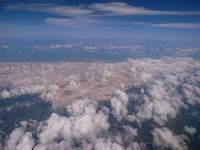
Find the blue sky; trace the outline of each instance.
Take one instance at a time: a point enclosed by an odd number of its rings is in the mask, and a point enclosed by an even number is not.
[[[158,40],[193,41],[199,42],[200,36],[200,2],[197,0],[137,0],[125,1],[91,0],[90,1],[84,0],[51,0],[47,1],[37,0],[16,1],[8,0],[0,0],[0,38],[5,39],[13,38],[16,39],[60,39],[81,38],[94,39],[92,38],[115,39]]]

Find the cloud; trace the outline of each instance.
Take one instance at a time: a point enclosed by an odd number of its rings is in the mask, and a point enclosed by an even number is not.
[[[32,134],[30,132],[26,132],[21,128],[16,128],[10,135],[5,147],[5,150],[32,150],[32,149],[34,145],[34,141],[32,137]]]
[[[51,4],[36,3],[38,4],[31,3],[33,4],[29,3],[18,3],[16,4],[8,4],[6,8],[7,8],[8,11],[18,11],[23,10],[41,12],[44,10],[48,10],[46,9],[50,8],[54,6]]]
[[[57,25],[65,27],[74,27],[72,28],[77,27],[81,27],[79,26],[83,25],[80,20],[73,19],[59,18],[48,18],[45,20],[45,24],[46,23],[54,25]]]
[[[181,150],[186,150],[188,149],[186,144],[181,136],[175,135],[167,128],[163,128],[159,129],[160,128],[155,128],[152,133],[153,135],[153,143],[160,149],[164,149]]]
[[[6,98],[10,98],[11,96],[10,92],[5,90],[0,93],[0,98],[5,99]]]
[[[192,136],[197,133],[197,132],[196,128],[189,126],[184,126],[184,128],[185,132]]]
[[[22,127],[14,129],[7,140],[5,149],[8,150],[10,149],[17,150],[22,147],[28,150],[33,148],[36,150],[45,150],[49,149],[52,150],[75,149],[83,149],[88,150],[93,149],[98,150],[102,149],[109,150],[125,150],[126,147],[124,142],[130,141],[134,139],[134,137],[138,136],[137,129],[133,128],[130,126],[121,124],[122,129],[123,128],[122,132],[118,132],[118,129],[113,127],[109,119],[109,113],[104,112],[103,108],[99,108],[98,103],[90,100],[85,99],[75,102],[67,107],[70,117],[62,116],[54,113],[45,121],[40,123],[36,130],[37,142],[35,140],[29,132],[25,132],[29,126],[23,125]],[[140,144],[135,141],[135,142],[128,145],[129,149],[134,148],[140,150]],[[109,129],[112,128],[112,131]]]
[[[63,105],[67,110],[67,116],[62,116],[53,112],[47,120],[39,122],[34,132],[36,139],[31,136],[31,133],[27,132],[27,128],[25,124],[23,128],[17,127],[10,135],[6,143],[6,147],[14,148],[27,143],[36,143],[35,145],[29,144],[30,146],[37,150],[44,149],[60,150],[65,149],[120,149],[134,149],[143,150],[147,149],[144,138],[146,135],[141,134],[142,127],[148,122],[155,129],[148,128],[148,134],[152,133],[153,139],[153,144],[156,149],[187,149],[187,143],[184,143],[188,136],[182,134],[178,135],[174,134],[167,126],[167,122],[172,119],[176,119],[177,114],[182,115],[180,110],[185,110],[200,103],[200,97],[199,93],[200,89],[198,83],[200,82],[199,61],[188,58],[164,58],[160,59],[149,59],[129,60],[125,62],[107,65],[110,67],[104,67],[98,66],[101,73],[106,69],[117,70],[120,72],[112,72],[112,76],[116,75],[119,76],[121,69],[126,71],[128,77],[129,75],[129,87],[126,92],[118,89],[114,92],[111,99],[103,102],[96,101],[93,99],[83,99],[75,101],[72,100],[72,103],[67,105]],[[185,125],[183,133],[187,133],[191,135],[195,134],[196,130],[192,127]],[[101,74],[93,75],[93,79],[89,78],[88,80],[101,80]],[[63,82],[68,81],[65,74],[64,79],[60,77],[59,80]],[[57,70],[61,66],[62,71],[64,64],[62,63],[56,66]],[[38,91],[32,89],[26,90],[25,89],[21,91]],[[75,80],[77,77],[71,77],[71,78]],[[92,66],[96,69],[96,65]],[[37,69],[41,70],[37,65]]]
[[[89,15],[93,13],[93,10],[80,6],[76,7],[60,6],[56,7],[48,8],[46,11],[50,13],[61,15],[66,16],[82,16]]]
[[[23,86],[18,87],[8,90],[6,90],[0,91],[0,99],[4,99],[13,97],[23,95],[29,94],[31,95],[40,94],[41,97],[49,100],[53,98],[56,94],[56,92],[58,89],[59,88],[55,85],[48,85],[48,86],[36,84],[37,85]]]
[[[104,27],[109,26],[116,26],[118,25],[127,26],[127,22],[121,21],[121,23],[117,22],[117,24],[111,20],[105,19],[105,17],[120,16],[153,16],[157,15],[168,16],[174,16],[196,15],[200,16],[200,12],[182,11],[172,11],[156,10],[130,5],[126,3],[120,2],[112,2],[108,3],[95,3],[88,5],[69,6],[50,4],[46,4],[40,3],[36,4],[32,3],[25,3],[11,4],[7,6],[7,10],[12,11],[18,11],[22,10],[35,12],[46,13],[61,16],[64,18],[58,18],[60,17],[55,18],[51,17],[45,19],[45,23],[71,28],[84,27],[94,27],[99,25]],[[144,23],[149,25],[150,27],[171,28],[186,28],[199,29],[200,24],[182,23],[175,23],[157,24],[153,25],[149,23]],[[128,22],[129,25],[136,25],[137,23],[132,22]]]
[[[20,4],[16,4],[8,5],[7,8],[10,11],[15,11],[24,10],[36,12],[42,12],[46,13],[55,14],[63,16],[83,16],[88,15],[93,13],[93,10],[89,9],[85,6],[73,6],[75,7],[69,6],[58,6],[51,4],[34,4],[22,3],[18,3]]]
[[[154,27],[165,28],[170,28],[185,29],[200,29],[200,23],[166,23],[164,24],[155,24],[151,25]]]
[[[127,94],[120,90],[116,90],[114,93],[114,94],[111,100],[110,99],[111,103],[112,111],[115,116],[120,120],[123,117],[127,116],[127,110],[128,98]]]
[[[116,27],[120,26],[125,27],[127,26],[127,22],[121,22],[117,23],[117,24],[111,21],[105,21],[92,18],[87,18],[81,17],[79,18],[47,18],[45,19],[45,23],[71,28],[90,27],[95,27],[99,26],[108,27]],[[135,27],[139,26],[146,27],[150,27],[168,29],[190,29],[199,30],[200,28],[200,23],[184,23],[180,22],[174,23],[154,24],[153,24],[149,22],[136,22],[132,21],[134,22],[129,22],[129,26]]]
[[[101,21],[97,20],[97,19],[80,17],[76,18],[77,17],[73,18],[47,18],[45,19],[45,23],[52,24],[52,25],[56,25],[64,27],[73,28],[78,28],[82,27],[83,28],[94,27],[100,25],[105,25],[109,24],[109,22]]]
[[[142,7],[138,7],[130,5],[125,3],[119,2],[112,2],[110,3],[99,3],[93,4],[90,6],[88,7],[92,8],[97,11],[104,12],[105,12],[106,15],[149,15],[147,16],[152,15],[200,15],[200,12],[181,12],[171,11],[153,10]]]
[[[136,121],[140,123],[152,119],[156,123],[163,126],[167,122],[169,118],[175,118],[182,108],[188,108],[187,103],[194,105],[199,103],[199,94],[198,96],[199,87],[195,86],[195,82],[200,82],[196,77],[196,72],[191,76],[190,72],[186,66],[186,61],[190,61],[189,59],[185,59],[182,63],[178,62],[177,67],[176,66],[171,58],[172,62],[166,59],[161,60],[154,60],[154,62],[148,63],[148,61],[141,63],[134,62],[130,62],[133,66],[131,69],[133,75],[130,80],[132,81],[132,90],[130,90],[130,96],[129,101],[135,105],[131,105],[134,109],[134,112],[129,114],[128,118],[131,120]],[[182,75],[184,75],[186,79],[193,78],[192,83],[189,81],[183,80]],[[187,95],[183,94],[185,90],[189,91]],[[181,92],[176,90],[182,87]],[[194,64],[194,69],[198,72],[195,68],[196,68]],[[174,73],[175,70],[176,76]]]
[[[97,141],[96,139],[95,146],[95,150],[124,150],[124,148],[118,144],[117,143],[113,143],[109,138],[108,140],[102,139],[98,139]]]
[[[109,22],[107,19],[107,21],[93,17],[75,17],[73,18],[47,18],[45,19],[45,23],[52,24],[52,25],[56,25],[69,28],[90,28],[95,27],[93,28],[99,27],[97,28],[104,27],[117,27],[122,26],[126,27],[127,26],[127,22],[118,22],[117,24],[114,22],[110,20]],[[145,25],[149,25],[149,23],[147,23],[131,22],[130,25],[133,26]],[[86,50],[89,50],[90,48],[94,49],[96,47],[85,47]]]
[[[200,12],[196,12],[178,11],[171,11],[155,10],[142,7],[133,6],[126,3],[120,2],[112,2],[108,3],[94,3],[89,5],[69,6],[58,6],[51,4],[30,4],[24,3],[8,5],[7,9],[10,10],[25,10],[51,13],[52,14],[56,14],[64,16],[92,16],[90,15],[99,16],[109,16],[128,15],[177,15],[200,15]]]
[[[71,108],[68,108],[71,115],[69,118],[60,116],[56,114],[52,114],[50,118],[46,121],[47,125],[45,125],[40,128],[39,138],[40,144],[37,146],[43,146],[53,142],[58,138],[60,138],[69,143],[73,143],[73,140],[77,141],[82,140],[88,140],[92,142],[96,137],[101,135],[106,130],[108,130],[109,126],[108,120],[108,116],[101,112],[96,112],[97,108],[96,109],[96,104],[90,101],[86,100],[82,100],[82,101],[74,103],[73,105],[69,106]]]

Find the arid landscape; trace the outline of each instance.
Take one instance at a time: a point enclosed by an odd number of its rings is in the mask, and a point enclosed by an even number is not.
[[[62,106],[68,104],[73,101],[81,99],[86,98],[94,100],[107,100],[111,98],[114,91],[118,89],[125,91],[132,86],[138,82],[148,82],[145,80],[150,80],[157,74],[165,73],[161,71],[165,71],[174,77],[173,73],[177,72],[176,76],[177,75],[185,76],[189,74],[190,69],[197,69],[199,65],[198,61],[188,59],[184,60],[184,58],[176,60],[171,60],[170,58],[166,59],[156,60],[146,59],[140,60],[130,59],[124,62],[113,63],[89,62],[84,63],[78,62],[42,63],[0,63],[0,71],[1,93],[1,99],[5,98],[12,97],[24,94],[40,94],[42,98],[50,101],[56,106]]]

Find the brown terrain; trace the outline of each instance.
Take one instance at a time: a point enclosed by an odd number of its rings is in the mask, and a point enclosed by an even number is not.
[[[63,62],[59,63],[0,63],[0,81],[2,88],[9,87],[9,92],[2,92],[2,98],[19,95],[23,93],[26,94],[32,94],[39,93],[44,99],[49,100],[56,106],[62,105],[70,102],[76,100],[84,98],[92,99],[97,100],[106,100],[110,98],[114,90],[119,89],[123,90],[127,88],[129,80],[129,71],[127,63],[111,63],[89,62],[84,63],[82,62]]]
[[[122,62],[109,63],[95,62],[68,62],[46,63],[0,63],[0,99],[3,99],[25,94],[39,94],[40,97],[45,100],[51,101],[54,107],[61,106],[71,103],[73,101],[81,99],[102,100],[109,100],[116,89],[125,90],[131,86],[142,87],[140,86],[148,85],[153,88],[153,85],[163,85],[163,86],[169,82],[178,83],[176,82],[184,80],[184,76],[188,76],[196,70],[199,71],[199,61],[187,58],[178,58],[176,59],[164,58],[159,60],[153,59],[137,59],[139,60],[132,59]],[[195,77],[195,79],[199,81],[199,77]],[[180,76],[178,80],[177,75],[181,75]]]

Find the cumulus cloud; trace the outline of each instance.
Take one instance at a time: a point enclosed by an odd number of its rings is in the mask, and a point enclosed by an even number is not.
[[[186,143],[184,141],[181,136],[175,135],[167,128],[163,128],[159,129],[160,128],[155,128],[152,133],[153,135],[153,143],[160,149],[164,149],[181,150],[186,150],[188,149]]]
[[[28,150],[33,148],[37,150],[45,150],[49,149],[52,150],[75,149],[86,149],[84,150],[93,149],[98,150],[102,149],[109,150],[122,150],[126,149],[124,142],[130,141],[134,139],[138,134],[136,129],[131,127],[127,125],[122,125],[123,129],[122,133],[118,132],[118,129],[113,128],[111,123],[109,119],[109,113],[104,112],[103,108],[99,108],[96,102],[85,99],[76,102],[68,106],[69,117],[63,116],[53,113],[50,118],[43,122],[41,122],[37,129],[38,144],[34,145],[36,142],[35,140],[29,132],[24,132],[28,126],[24,125],[20,128],[16,128],[10,135],[8,140],[7,140],[5,149],[18,149],[23,147]],[[132,149],[135,148],[140,149],[140,144],[135,143],[129,144],[128,149]],[[122,99],[124,95],[118,91],[118,98]],[[114,131],[110,132],[110,127]]]
[[[129,90],[130,96],[130,101],[135,104],[131,107],[133,107],[135,111],[129,115],[130,120],[135,120],[140,123],[147,120],[152,120],[158,124],[163,126],[167,122],[169,118],[175,118],[182,108],[187,108],[188,103],[193,105],[199,103],[199,94],[197,94],[199,89],[195,82],[199,82],[199,80],[196,76],[198,71],[199,70],[195,68],[199,65],[195,64],[191,69],[187,64],[192,60],[186,58],[185,61],[181,61],[181,63],[175,64],[176,61],[170,59],[168,60],[166,59],[161,61],[157,60],[149,64],[148,60],[145,62],[140,63],[134,62],[130,62],[133,66],[131,69],[133,75],[130,80],[132,81],[132,90]],[[195,71],[194,73],[190,74],[191,70]],[[194,80],[189,80],[192,78]]]
[[[118,144],[116,143],[111,142],[111,140],[99,139],[97,141],[96,139],[95,146],[95,150],[124,150],[124,148]]]
[[[122,91],[118,90],[117,89],[114,93],[114,94],[111,100],[109,101],[111,101],[112,111],[115,116],[119,119],[121,119],[123,117],[127,116],[127,108],[128,98],[127,94]]]
[[[90,145],[93,147],[94,145],[91,145],[91,143],[94,143],[96,141],[96,138],[104,133],[104,131],[108,130],[110,125],[108,121],[108,116],[103,113],[102,111],[97,112],[97,106],[95,104],[88,100],[81,100],[81,101],[77,102],[68,107],[70,114],[72,115],[69,117],[60,116],[56,114],[52,114],[51,117],[47,120],[48,121],[41,125],[38,129],[39,130],[38,137],[39,137],[39,144],[36,146],[36,149],[41,149],[41,147],[52,147],[53,150],[53,147],[73,147],[73,142],[80,142],[81,145],[80,147],[86,147]],[[56,141],[57,139],[60,139],[62,142],[59,142],[59,146],[58,146],[58,143],[57,146],[55,146],[56,145]],[[52,145],[51,144],[55,143],[55,145],[52,147]],[[85,141],[89,141],[89,143],[86,142],[85,144]]]
[[[29,132],[25,132],[22,128],[16,128],[10,135],[5,147],[5,150],[32,150],[33,146],[34,146],[34,142],[32,136],[33,135]]]
[[[136,121],[141,122],[152,119],[157,123],[161,125],[164,125],[168,120],[168,118],[172,118],[176,116],[176,115],[179,111],[180,108],[184,106],[184,104],[181,100],[181,97],[177,96],[173,97],[170,97],[169,92],[174,92],[172,91],[168,91],[167,93],[166,85],[161,81],[157,81],[149,87],[147,95],[144,94],[141,98],[144,102],[143,104],[138,106],[136,104],[137,109],[135,117]]]
[[[180,134],[178,135],[174,134],[170,129],[166,127],[166,123],[171,119],[175,119],[177,115],[184,109],[185,110],[191,106],[198,105],[200,101],[199,86],[200,81],[199,62],[188,58],[178,58],[174,59],[166,58],[156,60],[149,59],[139,60],[130,60],[116,65],[119,67],[125,69],[130,82],[127,90],[123,91],[119,89],[115,91],[110,99],[104,102],[94,101],[96,100],[84,99],[74,101],[66,106],[67,112],[67,116],[63,116],[53,113],[47,120],[40,122],[36,130],[36,139],[31,136],[31,133],[26,132],[26,124],[22,128],[18,128],[13,131],[6,142],[6,147],[18,147],[27,143],[36,150],[44,150],[48,149],[52,150],[75,149],[103,149],[107,150],[118,149],[138,150],[147,149],[147,145],[145,142],[142,128],[148,120],[149,122],[150,120],[153,130],[149,129],[148,133],[152,133],[153,139],[153,146],[157,149],[187,149],[187,145],[186,140],[188,139],[187,135]],[[184,131],[192,137],[198,130],[185,124]],[[106,73],[100,74],[107,77],[116,75],[112,71],[112,74]],[[96,80],[100,78],[99,76],[93,76],[93,79],[88,76],[88,80]],[[113,70],[114,66],[112,67],[104,68],[109,71]],[[3,92],[4,97],[8,96],[8,92]],[[51,91],[56,91],[57,88],[53,86]],[[37,91],[39,90],[21,90],[24,91]],[[75,80],[77,77],[70,77]],[[100,72],[104,72],[101,67]],[[48,91],[51,89],[49,86]]]
[[[184,126],[184,128],[185,132],[192,136],[197,133],[197,132],[196,128],[189,126]]]
[[[1,92],[0,97],[3,99],[8,98],[12,97],[11,96],[10,92],[9,92],[5,90]]]
[[[0,93],[0,99],[10,98],[13,97],[23,95],[29,94],[32,95],[36,94],[40,94],[41,97],[49,100],[53,98],[56,93],[56,92],[58,89],[59,88],[55,85],[51,85],[47,86],[43,85],[30,85],[32,86],[24,87],[22,86],[14,88],[15,89],[8,90],[4,90],[1,92]]]

